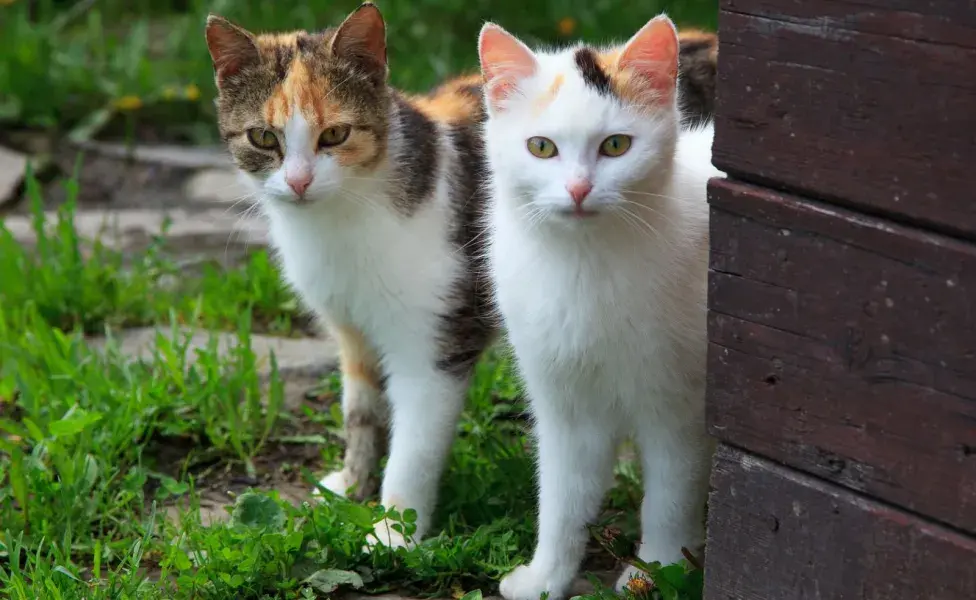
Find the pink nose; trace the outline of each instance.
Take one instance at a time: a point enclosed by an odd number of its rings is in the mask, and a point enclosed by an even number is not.
[[[582,179],[576,179],[567,184],[566,188],[574,202],[578,207],[582,204],[584,200],[591,191],[593,186],[589,181]]]
[[[303,196],[310,185],[313,178],[311,172],[307,172],[294,175],[290,175],[286,176],[286,182],[293,191],[299,196]]]

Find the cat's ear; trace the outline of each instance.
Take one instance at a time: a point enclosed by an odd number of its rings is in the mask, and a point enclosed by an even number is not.
[[[616,66],[622,72],[629,71],[639,76],[641,80],[639,84],[652,93],[652,97],[669,101],[675,97],[678,67],[679,41],[677,31],[672,21],[666,15],[662,14],[651,20],[628,41],[618,55]]]
[[[236,74],[244,67],[255,64],[261,60],[254,36],[247,31],[222,17],[212,14],[207,17],[206,30],[206,39],[213,64],[217,86],[220,87],[227,78]]]
[[[532,50],[514,36],[496,24],[488,22],[484,25],[480,32],[478,46],[481,69],[485,83],[485,93],[490,109],[497,110],[503,100],[509,97],[517,88],[519,81],[534,74],[537,67],[536,58]]]
[[[330,47],[333,54],[353,61],[373,71],[380,72],[385,76],[387,71],[387,52],[385,22],[379,9],[371,2],[364,2],[339,25],[333,38]]]

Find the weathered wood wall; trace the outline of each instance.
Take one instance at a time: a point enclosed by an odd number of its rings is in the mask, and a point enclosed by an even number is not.
[[[714,163],[730,175],[709,185],[712,210],[709,304],[709,428],[722,443],[713,476],[706,572],[706,600],[779,600],[783,599],[976,600],[976,197],[976,0],[721,0],[721,38]]]

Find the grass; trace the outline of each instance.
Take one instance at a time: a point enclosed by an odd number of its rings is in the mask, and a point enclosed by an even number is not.
[[[0,124],[58,129],[84,138],[106,125],[111,132],[132,134],[147,128],[168,137],[198,141],[215,141],[213,72],[203,37],[204,17],[212,10],[255,30],[314,29],[337,24],[360,0],[307,0],[296,3],[248,1],[154,0],[0,0],[0,109]],[[412,91],[427,89],[445,76],[476,68],[475,44],[478,30],[486,20],[495,20],[533,44],[560,44],[579,38],[597,41],[624,40],[659,11],[667,11],[680,26],[715,27],[718,0],[540,0],[528,4],[522,0],[378,0],[387,20],[392,83]]]
[[[433,537],[415,549],[360,553],[368,529],[385,514],[383,507],[331,498],[320,504],[295,506],[278,498],[275,491],[240,490],[228,523],[206,524],[201,520],[199,483],[215,471],[255,481],[272,473],[291,472],[309,489],[317,477],[289,453],[311,448],[316,471],[333,466],[341,447],[332,433],[340,429],[338,405],[316,401],[335,397],[339,385],[334,377],[323,383],[325,391],[297,409],[285,410],[284,384],[273,364],[267,382],[258,376],[249,338],[256,329],[287,334],[300,313],[264,252],[254,255],[247,264],[228,272],[209,270],[177,287],[167,282],[176,267],[168,263],[163,238],[143,256],[125,262],[115,251],[79,239],[72,226],[73,202],[63,205],[57,223],[43,222],[37,184],[28,183],[36,212],[37,250],[26,250],[0,225],[0,536],[0,589],[12,599],[281,599],[326,597],[337,588],[473,598],[496,591],[499,577],[527,559],[533,543],[534,503],[533,472],[518,389],[504,355],[489,355],[477,369],[445,479]],[[86,334],[134,324],[153,324],[165,329],[185,325],[234,331],[241,345],[224,355],[213,344],[190,354],[184,335],[160,336],[152,356],[138,362],[121,354],[111,342],[100,352],[86,344]],[[633,472],[623,468],[601,522],[594,527],[595,566],[628,555],[636,536],[634,519],[640,494]],[[660,588],[639,590],[631,598],[700,599],[702,572],[682,565],[648,565]],[[409,530],[413,514],[398,517]]]

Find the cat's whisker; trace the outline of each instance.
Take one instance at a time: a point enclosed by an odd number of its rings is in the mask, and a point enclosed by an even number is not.
[[[353,202],[360,206],[366,207],[376,213],[382,213],[383,209],[380,205],[378,205],[372,197],[346,189],[344,190],[340,190],[338,194],[340,198],[348,200]]]
[[[699,201],[698,199],[673,196],[663,194],[631,189],[625,189],[620,191],[624,194],[632,194],[651,197],[684,202],[695,202]]]
[[[634,228],[637,234],[642,236],[646,236],[653,239],[657,239],[659,237],[656,229],[632,211],[623,206],[618,206],[613,212],[629,225]]]
[[[625,198],[618,199],[622,205],[635,206],[638,210],[647,212],[653,214],[654,218],[662,220],[670,227],[679,227],[678,223],[664,212],[656,208]]]
[[[253,206],[257,206],[257,202],[256,200],[259,194],[256,192],[250,192],[242,196],[236,198],[230,202],[230,204],[225,207],[223,214],[225,215],[230,213],[244,203],[249,203],[248,209]]]

